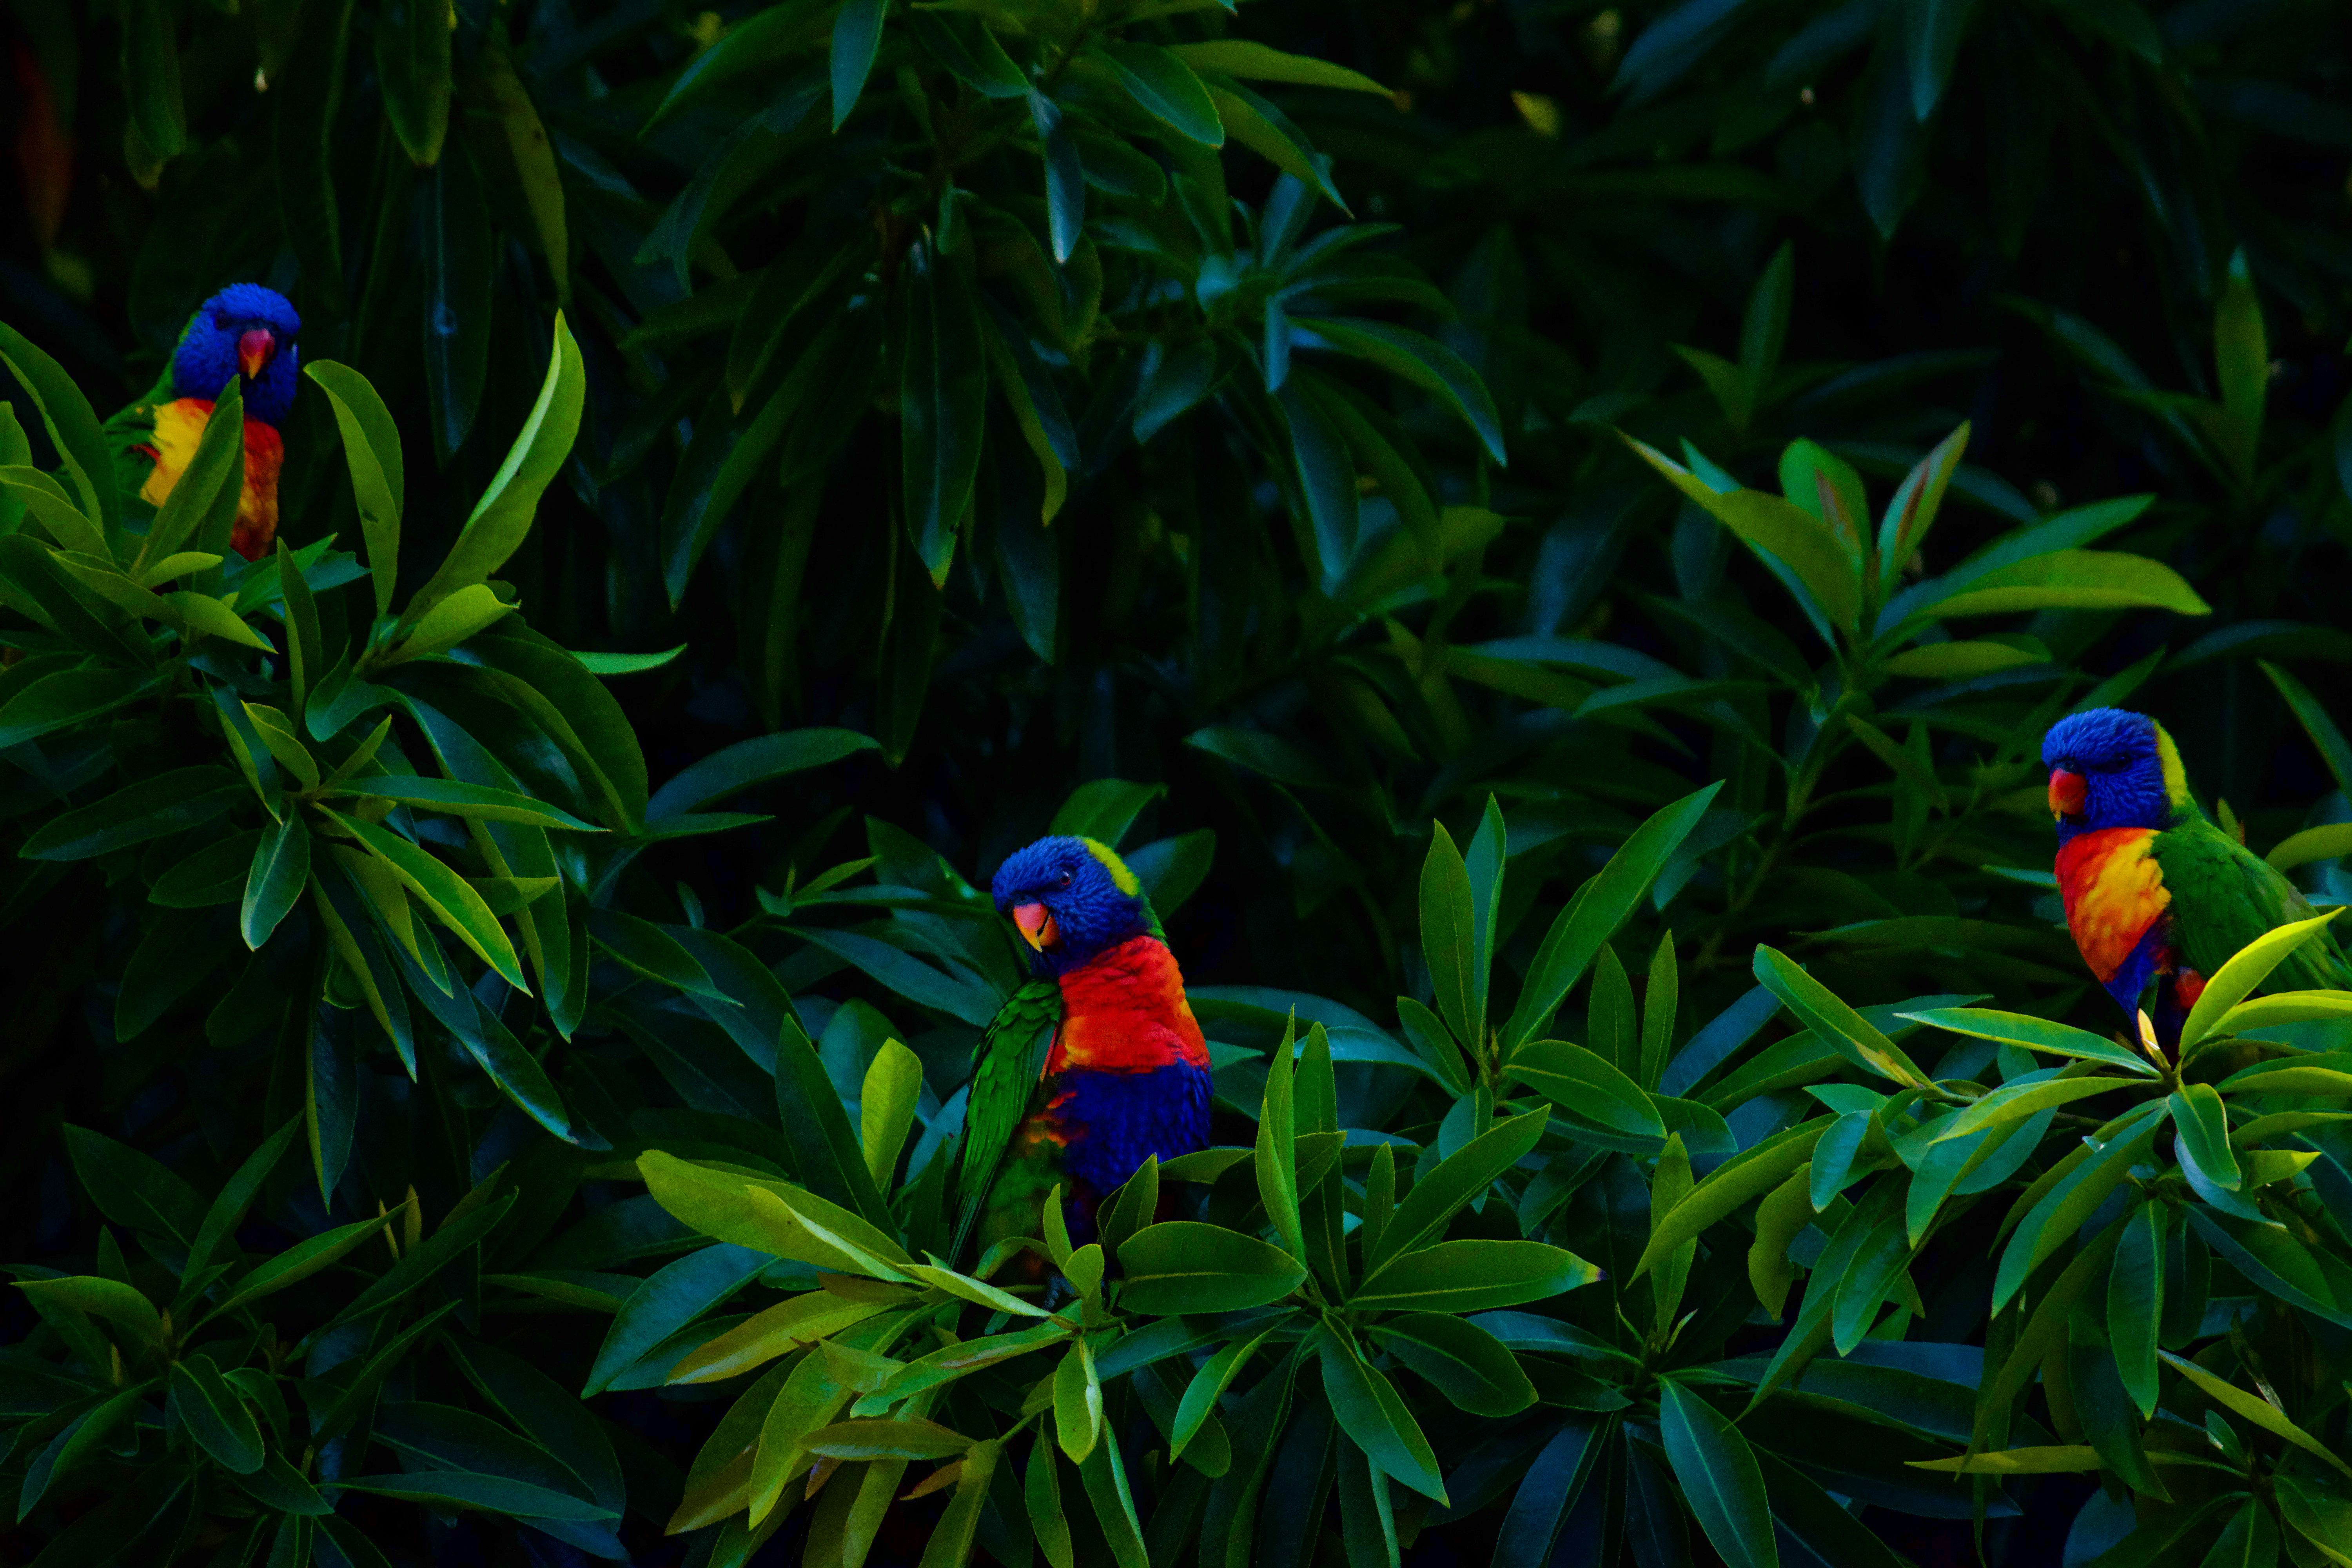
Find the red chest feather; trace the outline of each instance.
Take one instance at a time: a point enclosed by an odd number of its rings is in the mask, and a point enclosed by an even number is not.
[[[2163,916],[2171,900],[2152,851],[2154,829],[2127,827],[2098,830],[2079,835],[2059,848],[2055,868],[2070,930],[2088,966],[2103,984],[2114,977],[2152,924]]]
[[[1181,973],[1166,944],[1144,935],[1106,950],[1088,963],[1060,977],[1066,1016],[1046,1068],[1048,1075],[1072,1068],[1126,1073],[1149,1072],[1178,1062],[1203,1068],[1209,1065],[1202,1037],[1185,999]]]

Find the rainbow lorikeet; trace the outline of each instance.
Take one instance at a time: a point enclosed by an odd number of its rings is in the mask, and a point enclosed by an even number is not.
[[[1187,1003],[1181,973],[1148,899],[1132,873],[1111,849],[1089,838],[1051,836],[1009,857],[992,880],[992,899],[1031,948],[1032,977],[1002,1006],[976,1049],[958,1170],[959,1215],[953,1255],[960,1261],[975,1235],[982,1250],[1007,1237],[1038,1235],[1044,1200],[1055,1184],[1064,1190],[1066,1220],[1076,1246],[1093,1237],[1095,1207],[1152,1155],[1164,1161],[1206,1145],[1212,1075],[1202,1037]]]
[[[245,474],[231,543],[247,560],[258,559],[270,546],[278,527],[278,481],[285,450],[278,428],[292,410],[298,388],[299,318],[284,296],[260,284],[231,284],[205,301],[189,319],[164,371],[148,395],[108,419],[104,430],[115,458],[119,489],[152,509],[162,506],[194,454],[218,395],[233,375],[240,378],[245,420]]]
[[[2055,869],[2070,931],[2094,974],[2135,1022],[2150,983],[2157,985],[2151,1016],[2159,1042],[2170,1050],[2207,977],[2245,945],[2278,926],[2314,917],[2315,911],[2288,879],[2208,820],[2190,795],[2178,749],[2162,727],[2144,714],[2098,708],[2072,715],[2050,729],[2042,749],[2059,843]],[[2322,931],[2273,971],[2273,984],[2288,990],[2352,987],[2352,968],[2329,932]]]

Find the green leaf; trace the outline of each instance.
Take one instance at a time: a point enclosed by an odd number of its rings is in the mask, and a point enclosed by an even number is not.
[[[1955,1474],[2031,1475],[2076,1472],[2099,1469],[2102,1462],[2096,1449],[2083,1444],[2023,1447],[1958,1456],[1939,1460],[1906,1462],[1915,1468]]]
[[[1536,1402],[1537,1390],[1509,1348],[1487,1331],[1458,1317],[1442,1313],[1414,1312],[1384,1321],[1369,1330],[1372,1342],[1440,1389],[1458,1408],[1494,1419],[1515,1415]]]
[[[982,444],[988,379],[977,311],[962,268],[927,245],[908,254],[906,288],[907,337],[899,388],[903,496],[907,528],[935,584],[944,579],[960,526],[971,501]]]
[[[605,678],[647,672],[668,666],[686,651],[689,645],[683,643],[662,652],[641,654],[570,650],[572,658],[592,673]]]
[[[165,619],[180,627],[186,640],[193,642],[197,636],[211,636],[271,654],[277,651],[273,644],[257,632],[226,604],[204,593],[184,590],[158,595],[165,608]]]
[[[1170,46],[1166,52],[1196,71],[1211,71],[1247,80],[1260,80],[1369,92],[1385,97],[1391,96],[1391,90],[1360,73],[1324,60],[1283,52],[1254,41],[1224,38]]]
[[[117,669],[71,669],[43,676],[0,704],[0,750],[105,714],[143,694],[152,683],[152,677],[142,671]]]
[[[1626,1278],[1633,1280],[1750,1200],[1770,1192],[1807,1162],[1823,1132],[1832,1124],[1830,1118],[1820,1118],[1776,1134],[1723,1162],[1664,1216],[1653,1216],[1649,1241]]]
[[[2212,1034],[2217,1022],[2246,998],[2282,962],[2325,929],[2342,910],[2338,908],[2317,917],[2276,927],[2243,947],[2209,978],[2181,1028],[2179,1048],[2184,1059],[2203,1040]]]
[[[1789,957],[1768,946],[1758,945],[1751,966],[1757,980],[1776,996],[1821,1039],[1859,1067],[1908,1088],[1927,1089],[1931,1082],[1901,1048]]]
[[[879,47],[888,0],[848,0],[835,18],[830,50],[830,68],[834,130],[837,132],[855,107],[871,70]]]
[[[169,557],[191,541],[207,542],[227,536],[243,489],[245,450],[241,378],[232,376],[219,392],[194,453],[154,517],[135,560],[139,568]]]
[[[258,950],[270,937],[309,883],[310,864],[310,835],[299,814],[289,813],[285,819],[264,829],[255,847],[241,901],[239,930],[248,950]]]
[[[2288,870],[2314,861],[2336,859],[2352,852],[2352,824],[2333,824],[2297,832],[2282,841],[2265,856],[2266,861],[2275,868]]]
[[[474,583],[449,593],[416,619],[405,634],[368,663],[371,669],[380,669],[411,659],[429,657],[459,646],[511,613],[515,606],[500,599],[495,589],[486,583]]]
[[[19,1287],[26,1295],[107,1320],[129,1331],[139,1343],[160,1346],[165,1339],[163,1320],[154,1306],[135,1288],[120,1280],[99,1276],[65,1276],[20,1281]]]
[[[1901,9],[1911,107],[1915,121],[1924,123],[1929,120],[1951,75],[1971,8],[1964,0],[1910,0]]]
[[[1170,1463],[1174,1463],[1214,1414],[1218,1404],[1238,1373],[1273,1331],[1265,1331],[1251,1338],[1230,1340],[1204,1361],[1192,1378],[1180,1402],[1170,1436]]]
[[[1530,1086],[1572,1115],[1638,1137],[1665,1138],[1667,1130],[1654,1103],[1634,1081],[1593,1051],[1560,1040],[1535,1040],[1519,1046],[1504,1067],[1504,1076]]]
[[[2147,1058],[2091,1032],[2027,1016],[1983,1008],[1952,1007],[1896,1014],[1896,1017],[1941,1028],[1956,1033],[2055,1055],[2099,1061],[2146,1076],[2155,1076],[2158,1070]]]
[[[55,1480],[74,1470],[113,1438],[116,1428],[151,1397],[152,1383],[142,1381],[121,1390],[58,1432],[46,1449],[33,1456],[19,1491],[18,1520],[26,1519]]]
[[[265,1453],[260,1466],[254,1472],[240,1479],[244,1490],[272,1510],[301,1517],[320,1518],[333,1515],[334,1509],[308,1479],[277,1454]]]
[[[1116,849],[1145,806],[1167,793],[1167,785],[1137,784],[1115,778],[1104,778],[1079,784],[1055,814],[1048,828],[1049,834],[1090,837]]]
[[[1302,1224],[1297,1151],[1297,1120],[1295,1090],[1294,1015],[1271,1054],[1252,1159],[1257,1191],[1276,1238],[1295,1259],[1308,1261]]]
[[[175,1318],[184,1317],[192,1302],[187,1294],[204,1277],[215,1253],[237,1231],[262,1185],[275,1169],[300,1129],[301,1120],[298,1115],[285,1121],[247,1156],[205,1212],[188,1248],[187,1260],[181,1273],[183,1298],[173,1304]]]
[[[428,423],[436,456],[443,463],[464,445],[474,427],[488,376],[498,252],[490,209],[467,142],[462,139],[423,181],[421,245],[425,300],[422,321]],[[434,0],[422,0],[428,11]]]
[[[1769,390],[1782,356],[1793,294],[1793,244],[1785,241],[1776,251],[1752,289],[1743,318],[1738,367],[1746,384],[1761,396]]]
[[[150,901],[169,908],[194,909],[236,901],[242,894],[256,848],[261,837],[260,830],[244,830],[210,842],[177,862],[157,878],[149,891]]]
[[[2217,1037],[2288,1023],[2333,1021],[2352,1016],[2352,997],[2336,991],[2308,991],[2271,994],[2238,1004],[2214,1022],[2208,1037]]]
[[[2069,1239],[2128,1173],[2163,1122],[2167,1102],[2156,1101],[2122,1119],[2103,1143],[2084,1142],[2090,1155],[2045,1190],[2020,1221],[2001,1258],[1994,1283],[1993,1310],[1998,1311],[2014,1297],[2034,1268]]]
[[[2168,1098],[2176,1131],[2175,1152],[2185,1173],[2194,1177],[2194,1184],[2209,1184],[2235,1193],[2243,1180],[2237,1159],[2231,1146],[2228,1115],[2218,1091],[2209,1083],[2189,1084]]]
[[[1480,989],[1471,883],[1465,860],[1443,824],[1433,824],[1431,843],[1421,871],[1419,902],[1423,958],[1430,971],[1437,1008],[1457,1039],[1476,1047],[1483,1044],[1484,1026],[1474,999]]]
[[[1058,104],[1033,89],[1027,93],[1027,103],[1044,154],[1048,228],[1054,261],[1066,265],[1078,247],[1083,233],[1085,178],[1076,146]]]
[[[1498,466],[1507,464],[1499,416],[1490,393],[1472,367],[1451,350],[1422,333],[1368,319],[1293,316],[1295,324],[1325,339],[1334,348],[1369,361],[1418,386],[1446,403],[1479,436],[1490,458]]]
[[[2166,1255],[2167,1208],[2160,1203],[2144,1202],[2129,1214],[2118,1242],[2109,1275],[2105,1304],[2105,1321],[2117,1374],[2144,1418],[2152,1416],[2158,1399],[2158,1341],[2164,1312]]]
[[[65,812],[32,832],[18,853],[31,859],[65,861],[83,859],[200,826],[229,810],[244,795],[245,786],[236,774],[215,764],[173,769],[131,784],[92,805]],[[5,727],[8,712],[33,691],[27,691],[0,711],[0,727]]]
[[[175,19],[158,0],[128,0],[123,19],[123,59],[125,84],[131,108],[131,126],[152,164],[158,165],[181,154],[187,141]]]
[[[568,309],[571,303],[570,249],[564,196],[552,146],[528,89],[516,73],[510,55],[498,34],[493,33],[479,58],[476,82],[501,131],[541,255],[547,260],[554,283],[557,306]]]
[[[2271,363],[2258,294],[2252,280],[2242,248],[2232,254],[2216,307],[2214,349],[2224,431],[2223,458],[2241,484],[2252,484],[2256,472]]]
[[[1023,1480],[1024,1507],[1032,1530],[1050,1568],[1075,1568],[1076,1561],[1070,1531],[1061,1499],[1056,1445],[1041,1439],[1034,1446]]]
[[[869,1419],[836,1423],[815,1429],[801,1440],[803,1451],[842,1459],[867,1461],[885,1458],[939,1459],[961,1454],[971,1446],[973,1440],[938,1424],[921,1419]]]
[[[1970,424],[1964,422],[1913,468],[1889,500],[1878,531],[1878,568],[1882,591],[1891,591],[1915,559],[1937,517],[1949,484],[1958,470],[1970,434]]]
[[[88,400],[57,362],[13,328],[0,321],[0,361],[29,394],[79,500],[79,510],[97,523],[104,538],[112,539],[121,527],[121,506],[107,438]]]
[[[1674,935],[1670,930],[1662,936],[1645,982],[1642,1013],[1639,1084],[1647,1093],[1657,1094],[1672,1049],[1679,1004],[1679,977]]]
[[[1388,1260],[1438,1238],[1452,1217],[1532,1152],[1549,1123],[1548,1111],[1539,1110],[1510,1118],[1484,1131],[1426,1172],[1389,1217],[1376,1243],[1367,1240],[1366,1268],[1376,1270]]]
[[[23,465],[0,468],[0,493],[5,493],[32,515],[59,547],[83,554],[93,561],[103,563],[110,559],[103,539],[93,521],[68,498],[62,486],[56,479]],[[26,542],[39,548],[37,542],[28,535]]]
[[[248,1476],[260,1469],[266,1454],[262,1435],[252,1413],[207,1355],[198,1354],[172,1363],[166,1413],[176,1419],[205,1453],[233,1473]]]
[[[2258,660],[2258,665],[2278,690],[2326,764],[2339,789],[2352,795],[2352,746],[2318,700],[2296,677],[2267,660]],[[5,721],[5,710],[0,710],[0,721]]]
[[[1736,432],[1745,432],[1753,417],[1753,394],[1750,381],[1739,366],[1721,357],[1689,345],[1676,343],[1670,346],[1699,376],[1724,416],[1725,422]]]
[[[1958,1140],[1982,1131],[2003,1127],[2081,1099],[2137,1087],[2127,1080],[2105,1077],[2077,1077],[2013,1082],[1991,1092],[1959,1111],[1935,1123],[1937,1142]]]
[[[349,1300],[324,1326],[329,1329],[361,1320],[406,1298],[446,1270],[467,1258],[503,1221],[520,1195],[512,1191],[462,1206],[428,1236],[408,1246],[394,1266]]]
[[[877,749],[877,742],[868,736],[845,729],[816,728],[786,731],[758,737],[720,749],[683,769],[651,795],[644,811],[649,825],[673,820],[721,798],[771,780],[836,762],[859,752]]]
[[[203,1321],[246,1307],[254,1301],[289,1287],[328,1268],[392,1223],[400,1212],[391,1215],[358,1221],[310,1237],[261,1263],[234,1282],[227,1294],[198,1321]]]
[[[431,168],[439,159],[447,127],[451,91],[451,29],[438,0],[404,0],[391,8],[375,28],[375,58],[387,118],[413,164]]]
[[[1507,1054],[1545,1026],[1601,949],[1646,897],[1653,884],[1702,818],[1722,785],[1718,782],[1659,809],[1628,837],[1598,874],[1556,918],[1532,962],[1518,1001],[1502,1032],[1501,1045]]]
[[[618,1376],[672,1335],[728,1300],[773,1262],[772,1255],[740,1246],[722,1243],[697,1250],[659,1268],[629,1296],[608,1328],[581,1393],[583,1399],[600,1393]]]
[[[1056,1445],[1075,1464],[1082,1464],[1103,1438],[1102,1390],[1090,1353],[1083,1339],[1074,1341],[1057,1364],[1052,1379],[1052,1405]]]
[[[1888,658],[1881,668],[1886,675],[1938,681],[1968,679],[2004,669],[2049,663],[2049,656],[2007,643],[1988,641],[1945,641],[1910,648]]]
[[[446,1512],[472,1508],[522,1520],[583,1523],[619,1519],[620,1512],[567,1493],[504,1477],[471,1471],[419,1469],[404,1474],[340,1479],[334,1484],[348,1490],[408,1501]]]
[[[1192,142],[1213,148],[1222,146],[1226,134],[1208,91],[1179,52],[1139,41],[1100,45],[1096,52],[1108,62],[1122,86],[1144,110]]]
[[[2325,1461],[2347,1476],[2352,1478],[2352,1465],[2294,1423],[2268,1400],[2241,1390],[2200,1365],[2170,1352],[2159,1351],[2160,1358],[2212,1400],[2250,1423]]]
[[[2125,552],[2059,549],[1976,576],[1960,591],[1919,605],[1916,613],[1940,617],[2057,609],[2159,608],[2188,616],[2209,615],[2212,610],[2177,572],[2161,563]]]
[[[2280,1532],[2271,1512],[2259,1499],[2250,1498],[2232,1516],[2205,1556],[2200,1568],[2275,1568],[2280,1553]]]
[[[1360,1310],[1472,1312],[1517,1305],[1563,1293],[1598,1279],[1601,1271],[1566,1249],[1531,1241],[1462,1240],[1444,1242],[1398,1257],[1371,1273],[1348,1299],[1349,1309]]]
[[[1004,100],[1022,98],[1028,90],[1027,79],[979,16],[950,11],[914,9],[905,16],[910,31],[925,51],[963,82],[988,98]]]
[[[1127,1240],[1118,1251],[1124,1276],[1118,1300],[1124,1310],[1161,1316],[1187,1313],[1233,1311],[1271,1304],[1289,1295],[1306,1279],[1306,1269],[1286,1251],[1254,1237],[1213,1225],[1189,1221],[1169,1221],[1147,1226]]]
[[[1743,488],[1720,492],[1698,475],[1633,437],[1623,437],[1628,446],[1679,490],[1711,514],[1750,547],[1785,564],[1834,626],[1851,632],[1858,628],[1862,597],[1853,563],[1828,526],[1782,498]]]
[[[1709,1540],[1730,1568],[1777,1568],[1779,1560],[1769,1507],[1760,1468],[1746,1437],[1710,1405],[1675,1380],[1667,1379],[1659,1384],[1661,1443],[1685,1499]]]
[[[1434,1453],[1402,1396],[1385,1375],[1364,1361],[1350,1342],[1326,1327],[1318,1345],[1324,1391],[1340,1427],[1380,1470],[1445,1507],[1449,1500]]]
[[[330,793],[333,795],[385,799],[405,805],[468,818],[523,824],[569,831],[601,832],[604,830],[523,794],[459,780],[409,773],[384,773],[362,776]]]
[[[412,598],[396,626],[394,635],[406,634],[434,607],[460,590],[484,582],[519,549],[530,528],[541,497],[568,457],[580,424],[585,394],[585,371],[579,348],[559,310],[546,374],[532,410],[492,479],[477,502],[442,565]]]
[[[404,467],[397,426],[380,395],[360,372],[332,361],[310,361],[304,373],[326,392],[335,416],[367,550],[377,616],[388,613],[397,576],[404,494]]]
[[[1784,496],[1789,501],[1827,525],[1858,574],[1865,568],[1870,547],[1866,501],[1861,478],[1845,460],[1814,442],[1801,438],[1784,449],[1778,468]]]
[[[373,853],[436,918],[510,984],[528,994],[530,989],[509,940],[481,897],[463,878],[415,844],[364,819],[345,816],[322,805],[319,809]]]
[[[912,1122],[922,1087],[923,1068],[921,1058],[899,1041],[889,1039],[877,1052],[865,1075],[861,1101],[861,1140],[867,1167],[878,1190],[890,1191],[899,1154]]]

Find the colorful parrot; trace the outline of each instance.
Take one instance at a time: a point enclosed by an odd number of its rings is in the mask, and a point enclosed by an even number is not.
[[[152,509],[161,506],[194,454],[218,394],[233,375],[242,377],[246,473],[230,544],[249,561],[268,551],[278,527],[278,483],[284,447],[278,427],[291,412],[298,388],[299,318],[284,296],[260,284],[231,284],[204,302],[187,321],[165,372],[145,396],[107,420],[105,433],[115,456],[119,489]]]
[[[1009,857],[993,878],[992,896],[1031,948],[1032,975],[993,1018],[976,1049],[958,1170],[959,1216],[952,1257],[961,1263],[976,1232],[980,1252],[1008,1237],[1039,1235],[1044,1199],[1059,1184],[1072,1241],[1082,1246],[1095,1235],[1095,1207],[1154,1154],[1163,1161],[1206,1145],[1212,1075],[1202,1037],[1187,1003],[1181,973],[1139,880],[1110,848],[1089,838],[1051,836]]]
[[[2209,821],[2192,798],[2176,745],[2159,724],[2143,715],[2113,708],[2073,714],[2050,729],[2042,749],[2059,845],[2055,868],[2071,933],[2092,972],[2135,1024],[2150,981],[2158,986],[2150,1016],[2160,1043],[2169,1051],[2207,977],[2242,948],[2274,927],[2314,917],[2315,911],[2288,879]],[[2271,984],[2279,990],[2352,987],[2352,969],[2331,934],[2323,931],[2273,970]]]

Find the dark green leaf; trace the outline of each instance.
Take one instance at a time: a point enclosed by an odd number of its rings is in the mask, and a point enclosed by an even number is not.
[[[1685,1496],[1711,1542],[1733,1568],[1776,1568],[1779,1558],[1762,1473],[1746,1438],[1711,1405],[1671,1378],[1660,1385],[1661,1436],[1665,1452]]]
[[[251,1475],[262,1467],[265,1455],[262,1436],[251,1412],[208,1357],[199,1354],[173,1363],[167,1407],[204,1451],[220,1464],[237,1475]]]
[[[1290,1254],[1256,1238],[1214,1226],[1188,1221],[1170,1221],[1150,1226],[1132,1236],[1118,1253],[1125,1277],[1118,1299],[1125,1309],[1156,1315],[1239,1310],[1281,1300],[1305,1279],[1306,1271]]]

